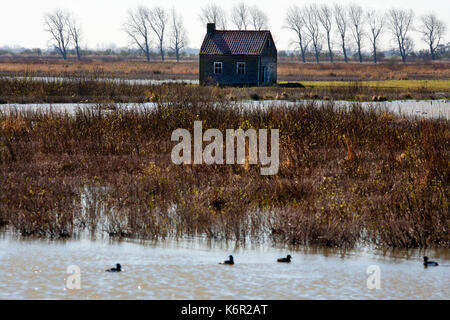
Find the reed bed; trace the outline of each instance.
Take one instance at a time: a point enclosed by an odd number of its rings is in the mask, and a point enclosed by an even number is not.
[[[339,85],[335,83],[315,85],[307,85],[303,88],[289,88],[281,86],[259,87],[243,87],[245,88],[189,85],[185,83],[167,83],[150,85],[123,81],[82,78],[68,80],[52,79],[45,81],[36,80],[32,78],[0,78],[0,104],[11,103],[112,103],[132,102],[141,103],[145,102],[178,101],[183,101],[190,97],[192,101],[197,100],[214,102],[219,101],[262,100],[288,100],[292,101],[305,99],[371,101],[378,101],[412,99],[441,99],[450,98],[450,90],[438,90],[431,86],[412,86],[402,83],[402,87],[380,86],[359,82],[350,82]]]
[[[396,117],[390,113],[364,109],[357,104],[349,109],[336,108],[332,101],[320,108],[313,101],[289,107],[274,105],[264,110],[244,108],[224,100],[211,104],[207,95],[203,100],[181,89],[170,105],[159,103],[157,108],[133,110],[80,109],[74,114],[45,111],[24,111],[0,112],[0,224],[23,236],[60,238],[75,237],[82,232],[100,233],[115,237],[129,237],[143,239],[179,238],[186,236],[203,236],[211,239],[265,241],[295,245],[316,245],[350,247],[363,243],[373,244],[380,247],[449,247],[449,160],[450,124],[448,120],[433,120]],[[229,128],[280,128],[280,170],[276,176],[261,176],[259,165],[176,165],[171,162],[171,132],[179,127],[192,131],[195,120],[203,120],[203,129],[216,128],[222,131]]]

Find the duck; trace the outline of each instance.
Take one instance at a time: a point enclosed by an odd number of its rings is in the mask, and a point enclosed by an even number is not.
[[[436,262],[432,261],[428,261],[429,258],[426,256],[424,256],[424,261],[423,263],[425,267],[430,266],[437,266],[440,265]]]
[[[291,261],[291,257],[292,259],[291,255],[287,255],[287,257],[285,258],[281,258],[277,259],[277,262],[290,263]]]
[[[228,265],[234,265],[234,260],[232,255],[230,255],[229,258],[230,259],[223,262],[219,263],[221,264]]]
[[[106,272],[119,272],[123,271],[121,270],[121,266],[118,262],[116,265],[116,268],[107,269]]]

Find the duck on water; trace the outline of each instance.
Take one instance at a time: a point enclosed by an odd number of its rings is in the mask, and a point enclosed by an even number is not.
[[[229,258],[230,259],[220,263],[218,264],[230,265],[234,265],[234,259],[232,255],[230,255]]]
[[[106,272],[119,272],[123,271],[121,270],[121,266],[118,262],[116,265],[116,268],[111,268],[106,270]]]
[[[425,267],[432,266],[437,266],[440,265],[436,262],[432,261],[427,261],[430,259],[426,256],[424,256],[424,261],[423,263]]]
[[[287,255],[287,257],[283,258],[281,258],[277,259],[277,262],[286,263],[290,263],[291,261],[291,257],[292,259],[291,255]]]

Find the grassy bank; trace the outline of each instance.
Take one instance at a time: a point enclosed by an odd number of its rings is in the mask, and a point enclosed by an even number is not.
[[[385,89],[387,90],[392,89],[415,90],[419,90],[423,89],[436,92],[441,91],[446,92],[450,92],[450,80],[386,80],[384,81],[361,81],[357,83],[363,87],[368,87],[372,88]],[[355,82],[347,81],[305,81],[301,84],[305,86],[318,87],[353,87]]]
[[[234,108],[225,100],[214,107],[197,90],[197,97],[182,89],[170,107],[160,105],[157,109],[126,111],[81,110],[74,115],[36,111],[30,112],[0,113],[0,222],[23,236],[52,237],[72,237],[84,230],[105,232],[114,237],[130,237],[146,239],[200,235],[215,239],[260,240],[268,236],[274,243],[351,247],[359,243],[369,243],[384,247],[449,247],[449,180],[450,123],[445,120],[417,120],[395,117],[391,114],[365,110],[356,105],[350,110],[333,109],[333,102],[319,109],[313,102],[292,107],[274,106],[265,111]],[[274,176],[261,176],[259,165],[175,165],[170,161],[172,131],[178,128],[192,129],[194,120],[203,120],[203,129],[216,128],[223,132],[228,128],[280,128],[280,172]]]
[[[103,80],[86,78],[74,79],[70,81],[58,80],[40,81],[29,78],[16,79],[6,78],[0,78],[0,103],[72,103],[95,102],[103,103],[118,102],[144,102],[179,101],[195,97],[203,101],[278,100],[288,100],[292,101],[306,99],[369,101],[377,101],[407,99],[441,99],[450,98],[450,81],[398,81],[376,82],[302,82],[305,88],[286,88],[281,86],[240,88],[229,87],[221,88],[213,86],[206,87],[176,83],[167,84],[147,85],[122,81]]]

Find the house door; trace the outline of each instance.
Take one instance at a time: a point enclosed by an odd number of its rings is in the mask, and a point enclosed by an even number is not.
[[[264,66],[263,65],[261,72],[261,83],[265,83],[266,81],[266,69],[268,69]]]

